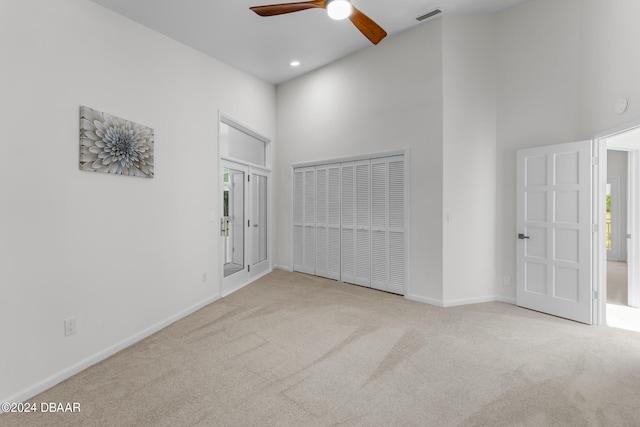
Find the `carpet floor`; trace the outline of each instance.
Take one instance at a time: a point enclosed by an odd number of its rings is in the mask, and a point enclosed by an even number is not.
[[[301,274],[275,271],[269,275],[179,321],[148,338],[91,367],[34,398],[32,402],[80,402],[81,413],[0,414],[0,426],[548,426],[640,426],[640,334],[610,327],[588,326],[501,303],[488,303],[444,309],[410,301],[395,295]]]

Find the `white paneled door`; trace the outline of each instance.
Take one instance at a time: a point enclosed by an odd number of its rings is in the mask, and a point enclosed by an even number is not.
[[[591,141],[579,142],[521,150],[517,153],[517,237],[517,278],[516,299],[519,306],[589,324],[592,323],[592,208],[592,156]]]

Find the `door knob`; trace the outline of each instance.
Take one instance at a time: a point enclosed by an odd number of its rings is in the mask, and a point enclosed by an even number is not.
[[[530,237],[525,235],[526,234],[520,233],[518,235],[518,239],[530,239]]]

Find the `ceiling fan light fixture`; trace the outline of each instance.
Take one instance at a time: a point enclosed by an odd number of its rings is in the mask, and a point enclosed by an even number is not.
[[[351,3],[347,0],[327,0],[326,7],[329,17],[335,20],[340,20],[348,18],[352,12],[352,7]]]

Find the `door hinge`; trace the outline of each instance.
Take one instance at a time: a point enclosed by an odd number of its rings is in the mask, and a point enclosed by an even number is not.
[[[598,224],[594,223],[592,225],[592,232],[595,233],[598,231]]]
[[[247,175],[248,182],[250,182],[250,175]]]
[[[598,292],[599,291],[595,290],[593,292],[593,299],[598,299]]]
[[[595,156],[593,156],[592,159],[592,165],[594,166],[598,166],[599,162],[599,158]]]
[[[250,227],[250,220],[247,220],[247,225],[248,223],[247,227]]]
[[[250,265],[247,265],[248,272],[250,272]]]

